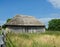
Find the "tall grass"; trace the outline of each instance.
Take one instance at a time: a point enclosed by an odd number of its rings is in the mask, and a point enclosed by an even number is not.
[[[50,31],[49,33],[48,31],[44,33],[15,33],[11,32],[6,35],[6,47],[60,47],[60,32],[59,31],[55,32]]]
[[[2,34],[2,30],[0,30],[0,36]]]

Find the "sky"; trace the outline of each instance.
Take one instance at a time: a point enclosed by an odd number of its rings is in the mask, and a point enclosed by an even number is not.
[[[49,20],[56,18],[60,18],[60,0],[0,0],[0,25],[3,25],[6,21],[8,19],[13,17],[18,14],[26,15],[31,16],[33,16],[37,18],[38,20],[43,22],[43,24],[44,22],[47,27],[47,25]]]

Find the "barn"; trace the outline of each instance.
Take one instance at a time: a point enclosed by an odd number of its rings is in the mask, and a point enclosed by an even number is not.
[[[7,30],[8,28],[8,31],[19,32],[25,32],[23,33],[27,32],[29,33],[38,32],[45,32],[45,25],[40,21],[38,21],[35,17],[31,16],[23,15],[17,15],[10,20],[10,21],[5,24]]]

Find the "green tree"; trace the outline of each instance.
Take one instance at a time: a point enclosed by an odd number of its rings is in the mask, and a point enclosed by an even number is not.
[[[8,22],[12,19],[7,19],[6,23],[7,22]]]
[[[60,31],[60,19],[51,19],[53,20],[49,21],[48,28],[48,30],[59,31]]]
[[[4,29],[6,28],[4,23],[2,26],[3,30]],[[10,21],[12,19],[7,19],[6,23]]]

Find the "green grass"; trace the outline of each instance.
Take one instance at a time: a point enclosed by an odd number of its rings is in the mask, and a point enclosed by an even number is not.
[[[6,35],[6,47],[60,47],[60,32],[58,31],[47,31],[44,33],[15,33],[11,32]]]
[[[54,35],[60,35],[60,31],[46,31],[45,33],[41,33],[43,34]]]
[[[0,30],[0,36],[2,34],[2,30]]]

